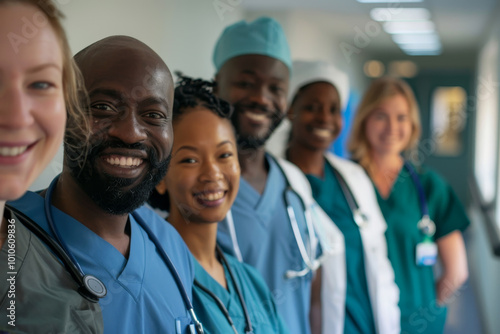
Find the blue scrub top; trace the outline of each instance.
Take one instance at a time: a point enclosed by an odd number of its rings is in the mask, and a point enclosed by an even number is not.
[[[181,333],[176,330],[176,323],[180,322],[183,334],[188,332],[188,326],[191,320],[176,284],[168,268],[159,254],[155,245],[133,217],[129,215],[131,230],[130,254],[128,260],[114,247],[82,224],[56,208],[52,206],[53,220],[61,236],[79,263],[85,273],[93,275],[100,279],[107,287],[107,295],[99,301],[102,310],[104,325],[104,333],[134,334],[139,333]],[[150,210],[143,207],[136,211],[149,226],[160,241],[165,252],[170,256],[191,299],[194,269],[190,254],[181,237],[173,227]],[[48,225],[44,209],[44,198],[33,192],[29,192],[20,199],[9,204],[21,211],[36,222],[47,232],[54,237]]]
[[[344,235],[345,245],[347,282],[346,297],[344,329],[344,333],[349,334],[365,334],[376,333],[373,315],[367,283],[365,267],[364,250],[360,232],[358,226],[354,220],[352,211],[347,201],[332,167],[329,162],[325,159],[324,166],[324,178],[322,179],[312,175],[306,175],[311,185],[314,198]]]
[[[262,334],[288,333],[279,316],[272,296],[266,284],[260,274],[253,268],[226,254],[226,259],[235,277],[236,282],[240,289],[247,308],[254,333]],[[235,282],[233,282],[226,266],[224,267],[227,284],[227,290],[211,277],[199,263],[193,258],[195,265],[195,278],[202,286],[206,288],[219,298],[226,308],[238,333],[245,333],[246,323],[242,305],[235,288]],[[229,333],[233,332],[228,320],[213,298],[199,287],[195,285],[193,289],[193,304],[198,317],[203,324],[205,333],[210,334]]]
[[[310,334],[309,316],[312,272],[300,277],[289,279],[285,278],[286,270],[302,270],[305,266],[299,251],[291,226],[284,199],[284,195],[287,184],[285,176],[273,158],[266,154],[269,170],[265,191],[261,195],[247,182],[241,177],[239,191],[236,199],[231,209],[232,213],[238,242],[244,262],[249,264],[258,270],[266,282],[274,297],[280,315],[292,334]],[[304,208],[298,196],[291,191],[287,191],[288,200],[294,210],[302,237],[307,248],[308,242],[307,231],[303,212]],[[218,233],[218,241],[225,252],[235,255],[226,220],[219,224]]]

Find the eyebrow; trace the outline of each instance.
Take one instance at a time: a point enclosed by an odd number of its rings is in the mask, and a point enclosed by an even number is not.
[[[167,109],[169,108],[169,104],[167,100],[165,98],[157,97],[149,97],[140,102],[141,105],[145,105],[146,106],[159,104],[164,105]]]
[[[245,69],[240,72],[243,74],[251,75],[255,76],[258,76],[258,73],[256,71],[248,69]],[[273,80],[276,80],[282,82],[287,80],[285,79],[287,78],[283,77],[274,76],[270,78]]]
[[[256,75],[256,72],[252,70],[246,69],[244,70],[242,70],[241,73],[246,74],[252,75]]]
[[[97,95],[103,95],[108,96],[116,100],[122,100],[126,99],[126,96],[122,93],[116,90],[112,89],[101,88],[97,88],[89,92],[89,97],[93,97]],[[168,110],[169,104],[167,100],[163,98],[153,97],[149,97],[139,102],[139,104],[148,106],[149,105],[161,104],[166,106]]]
[[[182,146],[175,151],[175,153],[176,153],[182,150],[187,150],[197,152],[198,150],[198,148],[193,146],[185,145],[183,146]]]
[[[198,148],[194,146],[188,145],[184,145],[177,149],[175,152],[176,153],[182,150],[187,150],[197,152],[198,150]],[[234,143],[229,140],[224,140],[226,141],[223,141],[218,144],[217,143],[217,148],[218,148],[224,145],[229,144],[233,146],[234,146]]]
[[[44,70],[48,68],[53,68],[61,72],[62,72],[62,68],[58,65],[55,63],[45,63],[47,64],[43,64],[35,66],[27,70],[28,73],[33,73],[38,72]]]
[[[230,144],[230,145],[234,146],[234,143],[233,142],[229,140],[226,140],[221,142],[216,146],[219,147],[220,147],[226,144]]]
[[[93,97],[97,95],[103,95],[111,97],[117,100],[121,100],[125,98],[125,97],[122,93],[112,89],[97,88],[89,92],[89,97]]]

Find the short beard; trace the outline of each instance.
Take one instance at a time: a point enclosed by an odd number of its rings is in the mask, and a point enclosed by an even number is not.
[[[263,147],[274,131],[279,125],[282,121],[285,115],[280,110],[276,109],[273,111],[269,111],[262,107],[254,105],[248,106],[250,105],[236,103],[232,106],[234,106],[234,111],[231,117],[231,121],[235,129],[237,136],[237,140],[238,150],[255,150]],[[247,110],[250,109],[259,109],[269,114],[272,121],[268,131],[265,135],[261,137],[249,136],[243,136],[241,133],[241,129],[239,125],[239,116],[242,110]]]
[[[122,215],[130,213],[144,204],[147,199],[154,188],[165,175],[169,166],[171,155],[162,161],[158,161],[158,155],[154,149],[139,143],[129,145],[120,141],[114,140],[110,140],[94,145],[90,145],[84,162],[78,161],[81,153],[70,150],[66,153],[66,164],[69,168],[71,174],[78,184],[84,191],[101,209],[110,214],[115,215]],[[131,189],[124,191],[123,188],[127,187],[134,183],[137,179],[115,177],[105,173],[100,173],[96,168],[96,161],[104,150],[111,147],[116,148],[139,149],[148,153],[148,159],[143,162],[149,164],[149,169],[144,179],[137,185]]]

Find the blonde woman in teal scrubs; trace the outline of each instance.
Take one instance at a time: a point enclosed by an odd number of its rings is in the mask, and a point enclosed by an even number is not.
[[[376,187],[378,201],[388,226],[386,233],[389,257],[394,268],[396,282],[400,289],[400,301],[402,333],[424,333],[435,334],[443,332],[446,316],[446,302],[468,278],[468,272],[465,248],[461,232],[469,225],[469,221],[460,202],[451,188],[439,175],[424,166],[417,166],[406,160],[403,155],[416,147],[421,131],[418,108],[413,93],[407,84],[401,80],[392,78],[382,78],[373,82],[363,97],[354,120],[349,146],[352,157],[364,167]],[[435,281],[433,274],[433,265],[437,257],[442,262],[442,275]]]

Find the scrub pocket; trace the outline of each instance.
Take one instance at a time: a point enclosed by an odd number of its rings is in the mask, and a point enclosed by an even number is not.
[[[175,329],[174,333],[177,334],[196,334],[195,326],[192,322],[190,317],[179,317],[175,319]]]

